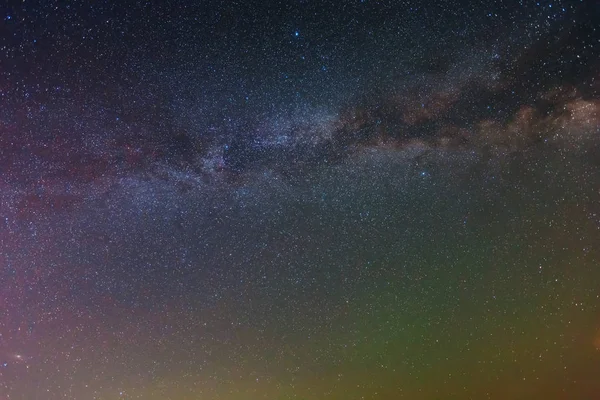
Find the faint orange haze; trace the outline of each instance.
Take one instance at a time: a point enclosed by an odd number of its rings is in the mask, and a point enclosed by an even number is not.
[[[593,343],[596,350],[600,351],[600,329],[596,334],[595,338]]]

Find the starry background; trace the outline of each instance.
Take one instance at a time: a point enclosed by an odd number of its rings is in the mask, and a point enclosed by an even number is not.
[[[0,7],[0,399],[172,399],[243,400],[262,399],[596,399],[600,397],[600,61],[599,6],[595,1],[412,1],[356,0],[107,2],[10,1]]]

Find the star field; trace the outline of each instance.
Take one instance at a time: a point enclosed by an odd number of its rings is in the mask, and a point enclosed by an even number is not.
[[[398,399],[595,399],[600,392],[600,43],[598,6],[591,1],[431,2],[369,0],[232,2],[183,0],[163,2],[113,2],[11,1],[0,8],[0,400],[71,399],[109,400]]]

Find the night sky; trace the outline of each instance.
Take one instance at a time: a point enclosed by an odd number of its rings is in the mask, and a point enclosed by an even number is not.
[[[10,1],[0,4],[0,400],[269,400],[600,399],[600,4],[593,0],[436,1],[348,0],[183,1]]]

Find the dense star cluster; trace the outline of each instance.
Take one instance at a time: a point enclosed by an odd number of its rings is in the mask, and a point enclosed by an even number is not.
[[[600,31],[600,9],[596,1],[448,1],[328,0],[91,2],[87,1],[11,1],[0,7],[0,400],[180,400],[329,399],[333,400],[534,399],[554,400],[595,399],[600,392]]]

